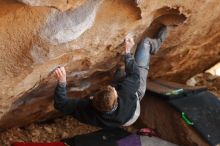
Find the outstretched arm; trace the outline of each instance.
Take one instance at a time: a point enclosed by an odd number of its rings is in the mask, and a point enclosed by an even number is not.
[[[134,57],[131,53],[131,49],[134,45],[134,41],[132,37],[126,37],[125,40],[125,44],[124,42],[125,48],[125,70],[127,75],[133,75],[131,74],[135,73],[135,64],[136,66],[135,62]]]
[[[59,68],[57,68],[55,72],[55,75],[58,81],[58,84],[55,91],[55,95],[54,100],[55,100],[54,105],[55,108],[65,114],[70,115],[71,115],[80,121],[84,123],[100,126],[100,125],[96,118],[96,115],[92,107],[91,108],[90,100],[88,99],[78,99],[80,100],[75,99],[71,99],[67,97],[66,88],[66,72],[63,66]]]
[[[54,103],[54,107],[58,110],[65,114],[72,114],[76,108],[77,104],[79,101],[75,99],[71,99],[67,97],[66,90],[66,72],[64,68],[65,67],[60,67],[55,70],[55,75],[58,81],[58,84],[55,90]]]
[[[135,61],[134,56],[129,52],[131,52],[131,48],[134,46],[134,42],[133,38],[126,38],[125,41],[125,65],[126,77],[122,83],[122,90],[123,90],[130,93],[134,93],[138,90],[140,82],[140,75],[138,67]]]

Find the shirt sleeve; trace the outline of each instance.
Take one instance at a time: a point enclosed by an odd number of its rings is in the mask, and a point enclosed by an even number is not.
[[[138,67],[132,54],[128,53],[129,54],[125,54],[125,66],[126,76],[123,82],[122,82],[120,86],[121,86],[121,90],[120,93],[121,91],[124,95],[124,93],[128,93],[135,94],[137,91],[140,85],[140,76],[139,67]]]
[[[69,99],[71,98],[67,97],[66,90],[66,83],[59,83],[56,88],[55,90],[54,103],[54,107],[61,112],[66,115],[70,115],[82,122],[88,124],[99,126],[101,125],[97,118],[97,116],[96,112],[91,105],[91,100],[89,99]]]
[[[134,58],[132,54],[128,53],[127,54],[126,53],[124,57],[125,61],[125,70],[127,75],[129,75],[133,73],[134,73],[134,66],[135,68],[134,64],[135,66],[134,62]]]
[[[58,84],[55,90],[54,103],[54,108],[58,110],[64,114],[69,115],[73,113],[80,101],[76,99],[71,99],[67,97],[66,90],[66,83],[58,83]]]

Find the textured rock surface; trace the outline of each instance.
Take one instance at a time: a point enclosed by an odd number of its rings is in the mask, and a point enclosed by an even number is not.
[[[84,0],[18,0],[18,1],[28,5],[31,6],[42,6],[53,7],[63,11],[66,10],[70,9],[71,8],[75,8],[81,5],[86,1]]]
[[[213,75],[220,76],[220,62],[218,63],[211,68],[205,71],[208,73],[212,74]]]
[[[64,12],[54,11],[48,19],[45,25],[40,34],[41,38],[52,44],[56,45],[64,43],[67,43],[74,40],[79,37],[82,33],[91,28],[94,22],[96,15],[96,11],[98,7],[101,2],[101,0],[88,0],[85,4],[80,7],[76,9],[72,9]]]
[[[60,65],[66,67],[68,75],[69,89],[69,94],[73,97],[81,98],[89,94],[110,81],[112,72],[120,61],[123,50],[121,46],[123,39],[128,32],[134,32],[137,43],[144,35],[153,36],[161,23],[171,25],[168,38],[159,53],[152,58],[150,73],[150,78],[164,78],[179,82],[184,82],[189,78],[197,73],[207,69],[216,63],[220,60],[220,30],[218,26],[220,25],[220,1],[216,0],[193,0],[178,1],[172,0],[163,1],[159,0],[140,0],[136,1],[130,0],[86,0],[82,1],[74,0],[65,1],[39,0],[34,1],[24,0],[17,1],[13,0],[0,0],[0,84],[0,128],[3,129],[15,126],[21,126],[34,121],[44,119],[54,114],[53,103],[53,93],[56,82],[51,74],[55,67]]]
[[[28,123],[44,117],[49,113],[53,111],[52,101],[53,93],[56,82],[50,72],[59,65],[66,66],[70,88],[70,93],[74,94],[74,97],[82,97],[97,89],[108,81],[110,72],[118,62],[121,56],[117,53],[123,51],[116,47],[122,43],[123,39],[127,32],[136,30],[140,25],[140,10],[134,2],[120,1],[86,1],[85,5],[80,6],[82,9],[68,10],[62,13],[58,10],[47,7],[30,7],[14,1],[0,1],[1,10],[0,25],[1,32],[0,75],[1,86],[0,93],[0,116],[1,118],[0,127],[5,128]],[[61,38],[63,32],[72,30],[67,30],[68,28],[76,31],[76,36],[70,36],[72,40]],[[58,38],[66,41],[59,44],[60,40],[54,43],[50,38]],[[17,122],[14,122],[15,115],[17,118]],[[78,17],[81,13],[84,17]],[[89,14],[88,18],[83,14]],[[76,21],[71,19],[76,17]],[[52,25],[54,21],[57,25]],[[75,30],[75,27],[81,29]],[[49,29],[51,26],[51,32]],[[44,31],[50,31],[47,33]]]

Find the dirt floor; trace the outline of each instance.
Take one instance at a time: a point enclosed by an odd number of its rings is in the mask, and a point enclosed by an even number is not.
[[[68,116],[65,117],[56,119],[52,121],[46,123],[36,124],[32,124],[26,127],[20,128],[13,128],[1,133],[0,136],[0,145],[3,146],[10,146],[10,144],[16,141],[17,142],[51,142],[58,141],[61,139],[74,136],[75,135],[87,133],[92,132],[98,130],[98,128],[86,125],[79,122],[73,118]],[[215,77],[209,74],[199,74],[195,76],[193,80],[196,86],[207,86],[209,90],[213,92],[215,94],[220,98],[220,77]]]
[[[4,132],[0,134],[0,145],[3,146],[10,146],[11,143],[16,142],[51,142],[58,141],[61,139],[74,136],[75,135],[87,133],[92,132],[98,129],[98,128],[86,125],[79,122],[73,118],[68,116],[65,117],[56,119],[47,123],[41,124],[32,124],[26,127],[20,128],[13,128]]]

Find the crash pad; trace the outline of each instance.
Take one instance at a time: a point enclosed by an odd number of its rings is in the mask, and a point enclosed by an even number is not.
[[[194,127],[197,132],[210,144],[216,146],[214,145],[220,144],[220,102],[216,96],[210,92],[204,87],[188,87],[188,86],[177,83],[169,82],[161,80],[157,80],[153,81],[149,81],[148,84],[147,90],[147,94],[151,94],[166,101],[178,111],[182,117],[183,120],[190,126]]]

